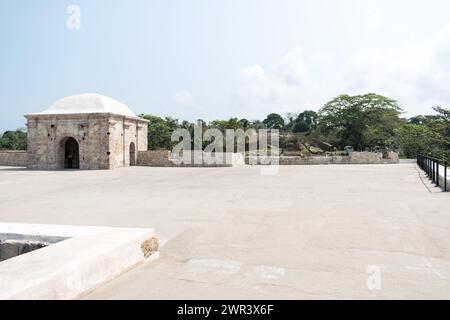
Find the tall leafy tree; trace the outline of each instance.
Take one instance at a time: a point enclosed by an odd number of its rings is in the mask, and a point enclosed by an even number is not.
[[[395,130],[396,134],[396,140],[402,154],[404,156],[408,158],[415,158],[419,154],[427,154],[434,153],[439,150],[439,146],[442,142],[442,137],[437,133],[430,129],[428,126],[419,124],[412,123],[408,123],[403,125]]]
[[[441,107],[434,107],[433,109],[437,112],[437,116],[438,120],[436,123],[435,130],[437,130],[442,135],[444,140],[445,140],[445,144],[444,148],[450,153],[450,109],[445,108]]]
[[[385,139],[394,137],[394,130],[401,122],[400,116],[401,110],[397,101],[377,94],[369,93],[369,94],[353,96],[347,95],[342,95],[325,104],[319,111],[319,119],[321,130],[326,134],[332,133],[339,137],[342,148],[346,144],[352,145],[357,150],[361,151],[368,147],[373,147],[375,143],[384,142],[376,139],[377,134],[382,132],[386,134],[384,138]]]
[[[251,127],[251,123],[248,119],[242,118],[244,119],[240,119],[239,122],[240,127],[245,131]]]
[[[267,128],[272,129],[276,129],[280,130],[284,128],[285,124],[285,122],[282,116],[276,113],[272,113],[267,116],[267,117],[263,122]]]
[[[25,130],[23,129],[18,129],[14,131],[7,131],[2,134],[0,134],[0,149],[5,150],[26,150],[27,148],[27,134]]]
[[[150,121],[148,127],[148,146],[149,150],[166,149],[171,149],[172,147],[171,136],[173,132],[178,126],[178,120],[168,117],[164,119],[157,116],[149,115],[141,115],[141,117],[145,119]]]
[[[294,119],[293,129],[292,127],[293,132],[298,133],[310,132],[314,129],[315,129],[317,125],[318,115],[315,111],[311,111],[307,110],[299,114],[295,120]]]
[[[292,131],[294,126],[294,125],[296,118],[297,120],[298,114],[290,112],[289,112],[285,114],[285,120],[286,118],[285,125],[285,130],[289,130]]]

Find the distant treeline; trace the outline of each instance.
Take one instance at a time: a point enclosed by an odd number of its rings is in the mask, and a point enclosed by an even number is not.
[[[14,131],[5,131],[4,133],[0,133],[0,150],[26,150],[27,148],[27,134],[25,129],[18,129]]]
[[[307,110],[298,114],[290,113],[283,115],[271,113],[263,120],[253,120],[233,118],[226,120],[202,121],[204,130],[211,128],[217,128],[224,132],[228,129],[279,129],[281,133],[280,138],[280,149],[285,152],[330,152],[343,150],[348,145],[359,151],[370,150],[395,150],[400,152],[403,157],[414,158],[418,153],[429,154],[436,157],[450,159],[450,110],[442,107],[433,107],[436,115],[421,115],[408,119],[401,116],[403,111],[396,100],[380,95],[371,93],[358,96],[342,95],[335,98],[324,105],[318,112]],[[149,149],[171,149],[175,143],[170,141],[172,133],[175,129],[184,128],[193,133],[194,123],[180,120],[169,117],[164,118],[144,114],[140,116],[150,121],[149,126]],[[0,135],[0,149],[20,150],[26,149],[26,133],[24,129],[19,129],[15,131],[7,131]]]
[[[418,153],[423,153],[442,158],[450,158],[450,110],[440,107],[433,107],[436,115],[421,115],[408,119],[401,117],[403,111],[396,100],[380,95],[372,93],[358,96],[341,95],[325,104],[318,112],[307,110],[299,114],[289,113],[283,116],[276,113],[269,114],[264,120],[253,120],[233,118],[226,120],[216,120],[209,122],[202,121],[205,130],[209,128],[216,128],[224,131],[228,129],[279,129],[281,133],[280,148],[284,151],[304,151],[308,152],[335,151],[343,150],[347,146],[351,146],[357,151],[392,150],[400,151],[402,157],[415,158]],[[149,129],[149,149],[171,149],[174,144],[171,140],[171,133],[178,128],[184,128],[193,132],[194,123],[168,117],[164,118],[143,114],[142,117],[150,120]]]

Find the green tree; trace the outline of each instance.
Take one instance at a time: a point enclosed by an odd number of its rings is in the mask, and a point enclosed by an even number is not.
[[[227,129],[237,129],[244,128],[245,123],[243,123],[241,119],[240,121],[238,118],[232,118],[228,120],[215,120],[210,122],[208,126],[209,128],[213,128],[221,130],[224,134]],[[246,121],[248,120],[242,119]]]
[[[285,120],[286,118],[285,124],[284,130],[292,131],[296,120],[298,116],[298,114],[290,112],[289,112],[285,114]]]
[[[310,132],[314,129],[315,129],[317,125],[318,115],[316,112],[307,110],[299,114],[295,120],[294,119],[293,129],[292,127],[293,132],[297,133],[301,133]]]
[[[280,130],[284,128],[285,124],[284,120],[281,115],[274,113],[272,113],[267,116],[267,117],[263,122],[265,126],[269,129],[276,129]]]
[[[412,123],[408,123],[403,125],[395,130],[397,143],[400,148],[402,155],[408,158],[415,158],[419,154],[428,154],[440,148],[438,147],[442,142],[442,137],[438,133],[434,132],[428,126],[419,124]]]
[[[440,107],[433,107],[433,109],[437,114],[437,119],[428,122],[427,125],[431,130],[441,136],[441,143],[439,147],[439,150],[435,152],[435,156],[438,157],[445,158],[450,161],[450,110],[446,108]]]
[[[252,122],[251,120],[250,127],[256,130],[262,129],[266,128],[266,126],[262,121],[258,120],[253,120]]]
[[[245,131],[250,128],[251,124],[252,123],[248,120],[244,118],[239,120],[240,127]]]
[[[401,108],[398,105],[397,101],[377,94],[369,93],[370,94],[353,96],[347,95],[342,95],[325,104],[319,111],[319,123],[321,131],[326,134],[336,135],[339,139],[339,146],[351,145],[357,150],[361,151],[368,147],[374,147],[376,143],[387,141],[391,141],[394,135],[394,130],[402,121],[399,116],[401,112]],[[374,139],[381,132],[387,133],[383,136],[384,141]]]
[[[445,145],[444,147],[448,152],[450,149],[450,110],[445,108],[439,107],[434,107],[433,109],[437,112],[437,116],[438,120],[433,123],[435,124],[433,128],[433,129],[440,133],[445,141]]]
[[[436,111],[437,115],[421,115],[410,118],[408,123],[401,126],[395,130],[396,136],[396,142],[403,156],[410,157],[415,157],[419,153],[431,155],[437,158],[445,158],[450,160],[450,110],[440,107],[433,107],[434,111]]]
[[[145,119],[150,121],[148,125],[148,146],[149,150],[167,149],[170,150],[173,144],[171,141],[171,136],[173,132],[178,126],[178,120],[168,117],[164,119],[157,116],[149,115],[141,115],[141,117]]]
[[[14,131],[7,131],[2,134],[0,134],[0,149],[5,150],[26,150],[27,148],[27,134],[25,130],[26,129],[18,129]]]
[[[450,122],[450,110],[439,106],[435,106],[437,107],[433,107],[433,110],[437,112],[439,117],[448,123]]]

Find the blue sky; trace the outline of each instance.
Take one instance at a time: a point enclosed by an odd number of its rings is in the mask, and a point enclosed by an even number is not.
[[[327,101],[341,93],[353,94],[375,92],[398,99],[408,115],[431,113],[432,105],[450,106],[450,2],[446,0],[415,1],[393,0],[176,0],[1,0],[0,6],[0,131],[24,126],[23,114],[42,111],[62,97],[80,93],[97,92],[114,98],[128,105],[133,111],[190,120],[237,117],[262,118],[270,112],[286,113],[319,108]],[[81,30],[69,30],[66,26],[68,5],[78,5],[81,11]]]

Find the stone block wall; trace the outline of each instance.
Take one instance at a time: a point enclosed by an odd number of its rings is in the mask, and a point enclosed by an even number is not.
[[[165,150],[160,150],[152,151],[154,150],[150,150],[146,151],[139,151],[137,155],[137,165],[139,166],[158,167],[171,167],[175,166],[174,163],[169,160],[170,152],[171,151]]]
[[[278,157],[279,165],[321,165],[344,164],[394,164],[399,163],[398,153],[390,152],[387,158],[383,158],[383,153],[358,152],[354,152],[349,156],[312,156],[306,157],[284,156]],[[271,164],[270,157],[246,157],[246,164],[257,165]]]
[[[109,145],[106,132],[108,131],[108,116],[100,114],[81,114],[65,115],[37,115],[27,116],[29,165],[30,169],[48,170],[63,169],[64,167],[65,149],[64,145],[68,138],[73,138],[77,142],[79,150],[79,165],[80,169],[110,169],[110,160],[108,154]]]
[[[148,123],[139,122],[137,125],[137,146],[136,144],[137,150],[145,151],[148,150]]]
[[[201,158],[201,163],[194,162],[195,152],[191,153],[191,164],[181,164],[180,157],[173,157],[170,151],[166,150],[159,150],[155,151],[141,151],[138,153],[137,166],[164,167],[235,167],[247,164],[256,165],[267,165],[273,163],[270,157],[245,157],[241,154],[237,153],[228,153],[218,154],[224,158],[223,163],[212,163],[214,162],[210,153],[201,153],[196,156]],[[321,156],[299,157],[286,157],[282,156],[277,159],[280,165],[319,165],[342,164],[394,164],[399,163],[398,153],[390,152],[387,158],[384,158],[382,153],[359,152],[355,152],[348,156]]]
[[[0,150],[0,166],[10,166],[25,167],[27,166],[28,158],[27,151],[6,151]]]
[[[138,166],[161,167],[236,167],[245,165],[245,160],[243,155],[238,153],[220,153],[213,155],[209,153],[200,152],[196,154],[193,152],[190,154],[191,162],[187,164],[181,162],[180,157],[173,157],[170,151],[166,150],[157,150],[155,151],[142,151],[138,152],[137,164]],[[196,155],[202,161],[197,164],[194,160]],[[223,161],[217,162],[216,159],[223,159]]]

